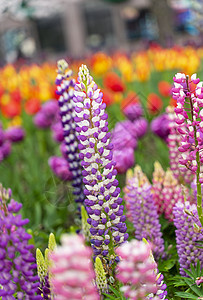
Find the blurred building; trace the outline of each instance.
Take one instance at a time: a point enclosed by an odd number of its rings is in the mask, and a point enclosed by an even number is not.
[[[44,56],[50,56],[64,53],[73,57],[79,58],[91,52],[102,50],[129,49],[143,43],[151,41],[158,40],[159,32],[157,22],[158,17],[154,15],[158,12],[157,6],[154,12],[152,4],[167,2],[164,0],[125,0],[118,4],[113,3],[109,0],[30,0],[26,2],[26,0],[10,0],[10,4],[5,11],[2,10],[0,21],[0,39],[1,45],[0,56],[7,61],[12,61],[12,59],[23,57]],[[161,14],[166,18],[166,16],[161,10]],[[165,9],[162,6],[160,10]],[[162,22],[166,21],[163,18]]]

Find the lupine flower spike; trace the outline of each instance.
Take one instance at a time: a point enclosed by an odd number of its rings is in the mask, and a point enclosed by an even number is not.
[[[49,257],[56,247],[56,243],[54,234],[52,232],[49,236],[48,247],[45,251],[45,255],[43,256],[42,252],[38,248],[36,251],[36,255],[37,267],[38,275],[40,279],[40,286],[38,290],[38,294],[39,294],[45,299],[50,299],[51,297],[51,291],[50,284],[51,274],[49,270],[51,262]]]
[[[181,157],[181,154],[178,149],[180,146],[181,140],[181,136],[177,129],[178,129],[179,125],[176,122],[176,115],[174,111],[174,107],[170,106],[169,105],[166,109],[167,116],[169,121],[169,134],[167,140],[168,150],[169,148],[170,168],[173,172],[173,176],[177,179],[180,184],[185,184],[185,183],[189,184],[193,181],[194,177],[194,174],[190,171],[192,170],[187,169],[186,166],[180,165],[179,161]]]
[[[153,199],[157,207],[157,210],[159,214],[162,214],[164,211],[164,204],[163,206],[164,201],[162,192],[163,188],[163,184],[165,175],[165,171],[163,169],[161,165],[157,160],[154,164],[154,169],[152,181],[153,182],[152,189]]]
[[[183,193],[182,186],[177,183],[179,182],[175,179],[171,170],[167,170],[165,174],[163,185],[162,196],[164,201],[163,203],[163,207],[166,220],[167,218],[169,221],[173,221],[173,208],[174,206],[178,201],[183,203],[184,202],[184,198]],[[189,194],[188,192],[187,195]]]
[[[91,259],[92,251],[90,247],[84,245],[84,240],[82,236],[76,235],[63,235],[61,239],[62,246],[58,246],[54,251],[51,256],[52,262],[50,270],[53,276],[51,279],[51,282],[56,299],[65,300],[69,299],[70,300],[84,299],[85,300],[99,300],[100,298],[99,294],[94,283],[95,279],[95,275],[92,264]]]
[[[161,225],[160,225],[156,206],[153,200],[153,196],[151,190],[151,186],[145,174],[144,174],[139,166],[136,166],[134,172],[133,177],[127,179],[127,183],[125,189],[124,188],[125,193],[124,200],[126,201],[130,216],[133,221],[133,223],[135,230],[135,239],[141,240],[144,238],[149,241],[152,245],[153,249],[153,253],[156,259],[162,255],[164,251],[164,242],[162,236],[161,229]]]
[[[116,255],[114,250],[117,246],[126,241],[128,237],[126,224],[124,223],[126,218],[123,214],[122,200],[119,196],[120,190],[117,186],[118,182],[115,177],[117,173],[115,169],[115,164],[112,153],[113,146],[110,142],[110,134],[108,131],[108,124],[107,120],[108,116],[105,112],[105,104],[102,99],[103,94],[100,91],[90,75],[86,66],[82,65],[79,70],[78,79],[79,83],[75,85],[74,101],[75,103],[76,118],[78,137],[80,143],[78,147],[80,150],[80,156],[84,170],[82,172],[84,179],[85,188],[84,192],[86,196],[85,203],[87,212],[90,216],[87,221],[91,226],[90,231],[92,235],[91,241],[95,257],[96,255],[106,256],[107,263],[115,265]]]
[[[157,289],[156,293],[151,293],[145,298],[148,299],[153,300],[158,299],[156,300],[162,299],[169,300],[167,299],[166,298],[167,293],[166,289],[167,287],[163,280],[164,278],[164,277],[159,271],[156,264],[156,267],[154,268],[154,272],[156,275],[156,285]],[[150,253],[150,258],[153,263],[155,263],[154,257],[151,250]],[[148,242],[143,237],[143,242],[146,244],[148,244]]]
[[[70,168],[69,168],[72,173],[72,179],[73,193],[75,196],[75,201],[82,203],[84,199],[82,178],[81,171],[80,160],[78,154],[78,142],[76,136],[74,117],[75,116],[73,98],[74,89],[75,83],[74,79],[71,78],[72,74],[72,70],[70,70],[68,65],[65,60],[59,60],[58,63],[58,74],[56,80],[57,92],[60,96],[58,102],[60,110],[61,119],[66,147],[67,158]]]
[[[191,205],[187,200],[184,204],[179,201],[173,209],[174,217],[174,224],[176,228],[176,236],[177,250],[179,258],[180,270],[180,274],[183,276],[187,276],[184,269],[190,270],[190,266],[192,263],[195,267],[199,258],[201,269],[203,266],[203,253],[202,249],[198,247],[197,241],[203,240],[203,235],[201,230],[197,230],[196,231],[196,227],[199,229],[201,225],[198,219],[197,209],[195,204]]]
[[[153,269],[156,269],[157,265],[151,258],[150,255],[151,249],[149,244],[145,244],[143,241],[131,240],[131,241],[120,246],[116,251],[119,256],[121,260],[118,264],[117,271],[118,271],[117,276],[118,280],[123,283],[123,287],[121,287],[121,291],[123,292],[125,297],[130,300],[139,300],[146,299],[147,295],[151,293],[155,294],[157,292],[156,279],[156,275]]]
[[[108,292],[108,288],[106,274],[101,261],[99,257],[97,256],[95,260],[94,269],[95,267],[96,281],[97,287],[100,293],[106,293]]]
[[[39,277],[34,275],[34,269],[36,269],[35,259],[31,251],[34,245],[29,245],[28,241],[32,237],[25,230],[23,226],[29,222],[28,218],[23,220],[20,214],[18,213],[23,205],[11,199],[11,190],[5,190],[0,185],[0,298],[5,299],[16,299],[15,296],[19,299],[32,300],[42,299],[41,295],[37,295],[37,291],[39,286]]]
[[[203,106],[203,82],[200,82],[199,78],[196,78],[196,74],[193,74],[190,79],[189,76],[181,73],[177,73],[173,79],[174,80],[173,97],[177,102],[177,107],[175,108],[176,118],[176,123],[179,125],[177,129],[182,136],[181,143],[180,147],[178,148],[182,155],[182,156],[179,162],[184,165],[189,169],[196,175],[197,189],[197,209],[199,218],[202,225],[203,225],[202,197],[201,188],[201,183],[203,183],[203,173],[200,167],[203,161],[203,141],[202,137],[203,131],[203,110],[201,109]]]

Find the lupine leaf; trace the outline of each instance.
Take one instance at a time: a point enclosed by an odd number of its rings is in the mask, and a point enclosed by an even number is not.
[[[176,295],[185,299],[185,300],[188,299],[192,299],[197,300],[197,296],[190,294],[192,293],[182,292],[175,292]]]

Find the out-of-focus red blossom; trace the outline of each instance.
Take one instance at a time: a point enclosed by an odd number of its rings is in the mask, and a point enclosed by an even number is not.
[[[113,96],[108,90],[104,89],[102,89],[103,97],[103,102],[108,106],[112,104],[113,102]]]
[[[1,113],[2,113],[4,117],[11,118],[16,117],[14,116],[19,116],[21,113],[21,103],[11,100],[12,101],[8,101],[10,102],[4,105],[2,103],[0,109],[1,109]]]
[[[160,96],[166,97],[170,97],[171,93],[171,84],[165,81],[161,81],[158,83],[158,87],[159,93],[162,95]]]
[[[10,95],[10,96],[13,102],[14,101],[20,103],[22,98],[19,90],[15,90],[11,92]]]
[[[126,97],[126,98],[123,99],[121,105],[121,109],[123,110],[128,106],[130,105],[139,103],[139,98],[137,94],[133,91],[129,91]]]
[[[57,89],[56,87],[54,94],[54,98],[57,100],[61,97],[59,96],[61,95],[57,94]]]
[[[4,94],[4,90],[2,86],[0,84],[0,97]]]
[[[159,112],[160,112],[161,108],[162,110],[163,104],[162,100],[157,94],[153,93],[151,93],[148,95],[147,102],[147,107],[149,111],[151,114],[155,114]]]
[[[109,89],[114,92],[123,92],[125,90],[125,86],[121,79],[117,74],[113,72],[110,72],[105,75],[107,76],[105,76],[103,81],[104,87]]]
[[[25,103],[24,108],[27,114],[32,115],[36,114],[40,109],[41,105],[40,107],[40,100],[37,98],[32,98],[28,100]]]

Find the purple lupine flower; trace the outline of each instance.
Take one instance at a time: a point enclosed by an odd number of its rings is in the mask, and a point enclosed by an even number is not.
[[[153,195],[151,191],[151,186],[146,176],[142,172],[141,168],[139,166],[135,166],[134,176],[128,178],[126,187],[124,188],[125,194],[124,199],[127,204],[126,206],[128,210],[135,229],[135,239],[141,240],[144,238],[149,241],[152,245],[153,254],[156,259],[163,255],[164,249],[164,241],[162,237],[161,228],[158,215],[156,206],[153,199]]]
[[[4,158],[8,157],[11,152],[11,142],[9,141],[3,141],[5,142],[1,145],[3,146],[0,146],[0,161],[6,159]]]
[[[72,174],[72,185],[74,189],[73,193],[75,196],[75,201],[79,203],[83,202],[85,197],[83,191],[82,173],[79,155],[78,152],[78,141],[76,135],[76,125],[74,119],[75,115],[73,97],[73,89],[75,85],[75,80],[71,78],[72,74],[72,70],[70,70],[66,61],[61,59],[58,63],[58,74],[56,78],[57,94],[60,95],[58,103],[61,119],[63,130],[64,140],[66,147],[66,158],[68,162],[70,170]]]
[[[115,168],[115,163],[112,159],[113,155],[112,151],[113,145],[110,141],[111,134],[108,131],[108,124],[107,120],[108,116],[105,112],[105,104],[102,99],[103,94],[100,91],[90,75],[86,66],[82,65],[79,70],[78,84],[76,84],[75,89],[74,98],[76,115],[75,119],[77,126],[78,138],[80,142],[79,146],[80,152],[81,163],[84,169],[82,173],[84,177],[83,181],[85,185],[84,192],[86,196],[85,203],[87,211],[90,217],[87,221],[91,225],[90,232],[92,236],[91,242],[95,256],[100,255],[107,256],[108,260],[114,263],[116,258],[114,248],[126,240],[128,237],[126,224],[124,223],[126,218],[123,214],[122,200],[119,196],[120,190],[117,186],[119,182],[115,179],[117,172]]]
[[[147,120],[144,118],[140,118],[138,119],[137,119],[133,122],[134,134],[138,139],[143,137],[146,133],[147,132],[148,124]]]
[[[51,299],[51,295],[50,297],[51,292],[49,280],[49,276],[47,274],[44,278],[43,282],[44,283],[40,282],[40,286],[37,291],[38,296],[39,295],[43,295],[43,299]]]
[[[92,252],[91,248],[85,245],[84,240],[82,236],[76,235],[63,235],[61,241],[63,246],[59,246],[50,254],[51,262],[51,285],[56,299],[65,300],[78,300],[82,299],[93,300],[99,300],[100,298],[95,285],[94,286],[95,275],[91,261]]]
[[[127,118],[131,121],[133,121],[139,118],[143,115],[143,110],[142,106],[138,103],[132,103],[134,104],[130,104],[126,106],[123,110],[124,113]]]
[[[127,170],[133,166],[135,162],[134,153],[134,149],[132,148],[124,148],[126,149],[119,150],[115,149],[114,151],[113,149],[113,158],[116,163],[115,169],[116,167],[117,172],[121,174],[126,172]]]
[[[1,147],[5,139],[5,136],[2,126],[1,122],[0,125],[0,145]]]
[[[197,208],[195,204],[191,205],[187,200],[185,203],[178,202],[175,206],[173,210],[174,218],[174,224],[176,228],[176,236],[177,250],[179,258],[180,270],[180,274],[183,276],[187,276],[184,269],[190,270],[190,266],[192,263],[195,267],[199,258],[201,269],[203,266],[203,249],[199,248],[196,241],[203,241],[203,233],[195,230],[194,225],[195,222],[200,229],[201,225],[199,221],[197,212]]]
[[[39,128],[48,128],[58,120],[59,116],[59,110],[58,105],[56,100],[50,100],[43,104],[39,112],[35,115],[34,120],[34,124]]]
[[[58,178],[59,177],[61,180],[66,181],[70,181],[72,178],[72,174],[70,170],[70,167],[66,159],[62,157],[53,156],[49,158],[48,163],[52,170]]]
[[[157,268],[157,264],[151,258],[151,250],[150,245],[143,242],[144,241],[131,240],[131,241],[120,246],[116,251],[120,258],[121,259],[117,267],[117,277],[119,281],[124,283],[120,290],[124,292],[124,296],[130,300],[146,299],[145,297],[150,293],[154,294],[157,292],[156,279],[156,274],[153,270]]]
[[[179,160],[181,159],[181,154],[178,149],[181,143],[181,136],[178,131],[178,129],[179,125],[175,122],[176,117],[174,111],[174,107],[169,107],[166,108],[166,110],[169,122],[169,129],[170,131],[167,140],[167,144],[169,151],[170,164],[170,168],[172,171],[174,176],[178,181],[182,183],[183,181],[188,184],[190,184],[194,178],[194,174],[187,168],[186,167],[179,164]]]
[[[8,128],[5,132],[5,139],[11,142],[19,142],[23,140],[25,136],[25,132],[23,128],[18,126],[16,126]]]
[[[26,219],[22,219],[21,215],[18,213],[23,205],[11,199],[10,201],[11,194],[11,190],[5,191],[1,185],[0,192],[0,261],[1,259],[0,268],[0,296],[3,299],[15,299],[14,295],[16,294],[18,299],[22,299],[33,300],[42,299],[42,297],[36,294],[39,284],[38,276],[35,276],[33,270],[36,268],[35,259],[31,251],[34,245],[29,245],[28,241],[31,237],[25,230],[23,226],[27,224],[30,220]]]
[[[170,132],[169,125],[168,115],[165,112],[154,119],[152,121],[150,125],[151,131],[155,134],[161,138],[165,141],[166,141],[168,136]]]
[[[61,122],[58,122],[54,124],[51,127],[52,132],[52,136],[55,141],[61,143],[59,142],[63,142],[64,138],[63,129]]]
[[[132,122],[128,120],[124,121],[118,122],[113,130],[112,135],[111,142],[113,143],[114,147],[114,149],[121,150],[124,148],[131,148],[135,149],[137,147],[137,143],[136,134],[134,130],[134,127]]]

